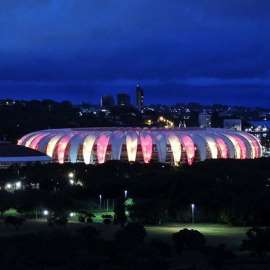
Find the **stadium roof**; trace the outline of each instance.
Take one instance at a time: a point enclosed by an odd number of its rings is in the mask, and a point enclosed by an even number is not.
[[[52,159],[49,157],[45,154],[35,150],[26,147],[5,142],[0,142],[0,162],[22,162],[49,161]]]

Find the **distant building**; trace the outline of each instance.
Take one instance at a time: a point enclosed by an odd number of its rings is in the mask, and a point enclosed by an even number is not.
[[[253,135],[259,139],[261,143],[267,151],[268,152],[270,157],[270,120],[260,120],[258,121],[248,121],[249,127],[247,127],[246,126],[245,131]]]
[[[200,128],[207,128],[211,127],[211,116],[212,115],[208,114],[205,110],[199,114],[198,119],[199,124]]]
[[[144,92],[140,85],[138,84],[136,87],[136,101],[137,109],[141,112],[144,106]]]
[[[131,104],[131,99],[129,95],[125,93],[119,93],[117,96],[117,105],[120,106],[130,106]]]
[[[19,166],[36,163],[38,162],[43,163],[47,163],[51,162],[51,158],[45,154],[40,152],[23,146],[11,144],[7,142],[0,142],[0,169],[9,167],[10,166],[15,164]],[[33,139],[33,143],[32,145],[36,142]]]
[[[113,96],[109,95],[105,95],[107,96],[102,96],[101,98],[101,102],[100,104],[102,108],[114,107],[113,106],[115,105],[115,101]]]
[[[237,131],[241,131],[242,129],[242,123],[241,119],[224,119],[224,120],[223,124],[224,128],[228,129],[232,129]]]

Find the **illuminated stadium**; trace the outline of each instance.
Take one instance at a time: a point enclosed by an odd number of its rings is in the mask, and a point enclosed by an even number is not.
[[[73,129],[57,129],[37,131],[26,135],[18,141],[18,144],[37,150],[51,157],[53,161],[63,164],[69,162],[73,163],[80,162],[87,164],[101,164],[109,160],[120,160],[132,162],[140,162],[144,163],[155,162],[167,163],[176,165],[183,164],[191,164],[198,161],[203,161],[207,159],[252,159],[262,157],[262,148],[256,137],[247,133],[224,129],[206,129],[192,128],[188,129],[132,128],[115,128],[95,128]]]

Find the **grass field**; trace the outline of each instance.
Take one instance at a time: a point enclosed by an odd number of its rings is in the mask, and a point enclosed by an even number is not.
[[[242,240],[243,240],[248,229],[247,227],[233,227],[224,225],[216,224],[170,224],[172,225],[158,226],[147,226],[146,229],[148,233],[149,237],[162,239],[165,241],[171,241],[171,235],[176,232],[180,230],[185,228],[197,230],[201,232],[206,238],[208,243],[212,245],[217,245],[223,243],[232,248],[236,248],[240,245]]]
[[[248,229],[247,227],[233,227],[224,225],[216,224],[167,224],[169,225],[155,226],[145,226],[149,240],[155,238],[168,242],[172,241],[171,240],[172,234],[180,230],[185,228],[198,230],[205,235],[208,244],[212,245],[216,245],[224,243],[231,248],[236,248],[240,245],[242,240],[245,238],[245,234]],[[37,221],[33,220],[28,220],[22,227],[18,232],[12,227],[8,227],[1,223],[0,224],[0,236],[4,236],[12,234],[20,234],[34,232],[40,232],[54,229],[48,226],[45,219],[41,219]],[[102,236],[106,239],[112,239],[115,233],[119,228],[119,226],[113,225],[105,225],[101,223],[94,223],[93,225],[100,231]],[[65,229],[76,230],[85,225],[72,220],[66,227]]]

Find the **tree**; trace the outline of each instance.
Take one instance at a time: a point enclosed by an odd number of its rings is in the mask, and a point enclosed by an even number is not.
[[[12,196],[9,192],[5,191],[0,191],[0,208],[1,216],[3,216],[4,212],[11,208],[12,208],[13,204],[12,206]]]
[[[241,249],[249,251],[257,255],[258,256],[265,256],[268,251],[269,253],[270,249],[270,229],[269,227],[267,228],[253,228],[249,230],[248,230],[246,234],[248,239],[243,240],[242,242]]]
[[[189,250],[201,250],[205,247],[206,241],[206,240],[203,234],[196,230],[183,229],[178,232],[173,234],[172,237],[173,243],[178,253],[182,253],[182,251],[186,249]]]
[[[120,224],[123,227],[125,224],[127,220],[127,217],[125,211],[124,199],[122,198],[121,198],[117,200],[116,203],[114,211],[115,215],[114,216],[115,220],[114,218],[116,224]]]
[[[128,208],[130,212],[130,217],[133,221],[138,222],[144,224],[154,225],[161,224],[162,222],[166,217],[166,209],[164,205],[166,203],[159,198],[155,198],[157,199],[150,199],[136,202],[134,205],[132,205]]]

